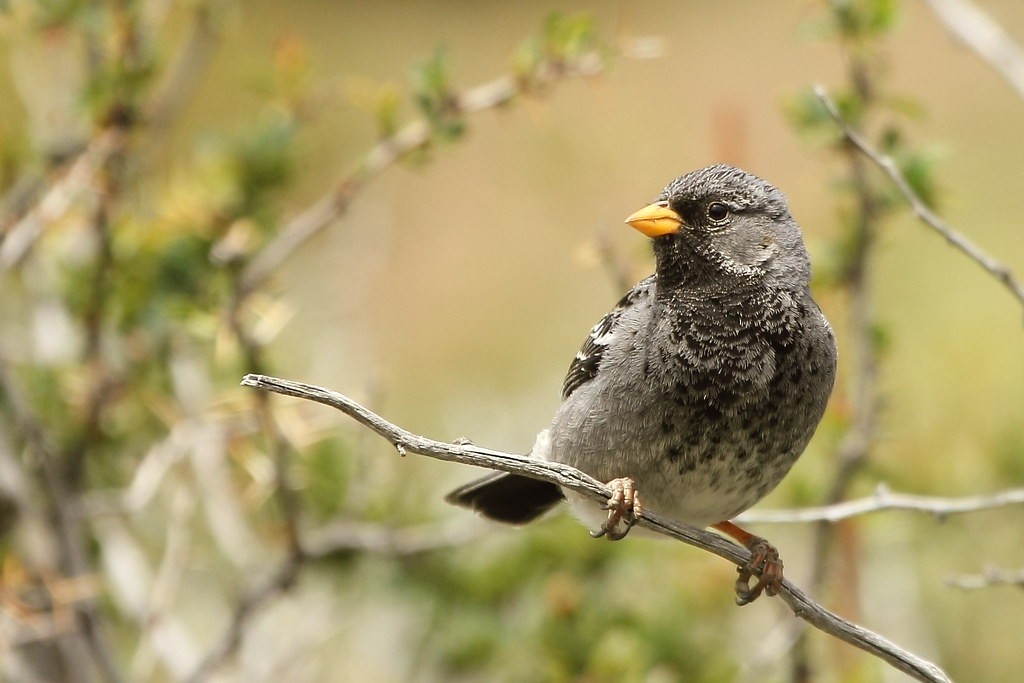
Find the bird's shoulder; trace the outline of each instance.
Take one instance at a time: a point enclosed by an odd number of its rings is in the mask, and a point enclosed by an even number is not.
[[[562,400],[567,399],[573,392],[596,376],[604,353],[616,337],[621,322],[626,312],[651,299],[657,286],[657,275],[652,275],[639,282],[623,296],[613,309],[606,314],[590,331],[587,338],[571,363],[562,387]]]

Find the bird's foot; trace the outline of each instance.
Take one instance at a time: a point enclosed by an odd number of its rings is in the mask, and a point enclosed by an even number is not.
[[[626,536],[643,511],[643,505],[633,479],[626,477],[611,480],[607,484],[612,490],[612,496],[602,505],[602,509],[608,510],[608,517],[598,530],[590,532],[591,536],[595,538],[604,537],[611,541],[620,540]]]
[[[738,575],[735,583],[736,599],[737,605],[741,606],[751,603],[763,593],[771,597],[777,595],[783,581],[783,563],[778,550],[764,539],[754,535],[752,542],[746,545],[751,553],[751,559],[743,566],[737,568]],[[751,579],[756,577],[757,581],[752,587],[750,584]]]
[[[783,563],[777,549],[763,538],[749,533],[732,523],[727,521],[713,525],[717,529],[725,533],[738,541],[751,552],[751,558],[744,565],[737,568],[738,575],[735,583],[736,603],[741,606],[751,603],[763,593],[769,596],[775,596],[781,587],[783,579]],[[758,580],[751,587],[751,580],[755,578]]]

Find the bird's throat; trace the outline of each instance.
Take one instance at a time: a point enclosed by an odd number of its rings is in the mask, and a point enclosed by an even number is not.
[[[696,292],[714,292],[723,293],[736,290],[744,290],[758,284],[758,273],[749,268],[739,266],[708,245],[694,245],[682,239],[665,238],[654,240],[654,251],[658,281],[658,296],[662,297],[687,291]]]

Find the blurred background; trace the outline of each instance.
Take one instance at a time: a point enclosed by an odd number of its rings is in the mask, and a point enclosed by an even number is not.
[[[777,599],[735,608],[732,565],[671,541],[598,542],[565,513],[520,530],[492,525],[442,503],[444,493],[481,472],[395,452],[332,410],[237,387],[247,371],[331,386],[419,435],[525,453],[556,407],[564,371],[590,328],[651,265],[647,241],[622,223],[678,174],[723,160],[760,175],[785,191],[812,254],[816,297],[840,336],[840,379],[816,439],[782,485],[757,509],[794,508],[871,495],[878,487],[930,496],[967,496],[1024,486],[1024,341],[1021,303],[996,279],[914,218],[882,174],[846,146],[809,88],[827,87],[850,122],[893,158],[940,215],[1017,274],[1023,274],[1024,99],[997,71],[951,36],[939,10],[965,3],[884,0],[525,2],[12,1],[0,9],[0,240],[0,670],[9,681],[905,681],[874,658],[817,632],[808,633]],[[942,666],[957,681],[1001,682],[1019,678],[1024,511],[1019,504],[950,517],[887,510],[822,528],[812,523],[751,525],[781,548],[788,576],[828,607]],[[1013,0],[977,4],[1012,39],[1024,41],[1024,5]]]

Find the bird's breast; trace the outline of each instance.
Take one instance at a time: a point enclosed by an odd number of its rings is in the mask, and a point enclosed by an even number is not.
[[[602,480],[632,476],[650,508],[686,522],[705,525],[735,516],[761,498],[781,480],[808,442],[824,410],[834,374],[834,345],[828,353],[831,331],[821,327],[794,325],[782,330],[776,325],[753,326],[727,320],[708,321],[704,315],[696,325],[663,316],[654,323],[663,329],[634,329],[626,342],[608,350],[597,376],[565,402],[553,421],[551,458],[577,467]],[[792,320],[779,313],[779,321]]]

